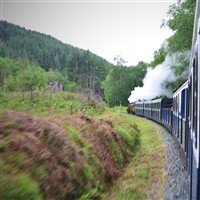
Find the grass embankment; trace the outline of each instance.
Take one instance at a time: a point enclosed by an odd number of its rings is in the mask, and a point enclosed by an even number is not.
[[[2,106],[2,110],[0,122],[1,129],[0,134],[1,141],[0,146],[0,164],[1,174],[0,178],[1,186],[1,199],[76,199],[97,199],[104,190],[113,184],[122,173],[123,169],[130,161],[139,147],[139,141],[140,133],[133,119],[127,115],[121,115],[118,111],[105,108],[102,104],[97,103],[90,99],[89,101],[83,97],[73,94],[61,93],[49,94],[45,93],[24,94],[4,94],[1,100]]]
[[[107,193],[102,196],[102,199],[124,200],[128,200],[132,199],[136,200],[147,199],[163,199],[164,191],[164,187],[166,172],[163,168],[165,161],[165,147],[161,139],[158,127],[150,121],[136,116],[130,116],[131,119],[127,120],[133,120],[135,124],[137,124],[138,128],[141,132],[140,139],[140,147],[135,153],[131,161],[125,170],[122,176],[119,178],[111,189],[107,191]]]
[[[97,103],[93,100],[89,100],[79,95],[63,93],[47,94],[36,93],[32,94],[4,94],[2,100],[2,110],[0,124],[1,128],[0,133],[1,141],[0,145],[1,193],[1,199],[80,199],[96,199],[101,197],[104,199],[140,199],[162,197],[162,187],[164,179],[164,172],[162,171],[164,150],[158,131],[152,124],[144,119],[125,114],[125,110],[105,108],[102,104]],[[129,163],[128,168],[124,168]],[[103,196],[100,195],[104,192]]]

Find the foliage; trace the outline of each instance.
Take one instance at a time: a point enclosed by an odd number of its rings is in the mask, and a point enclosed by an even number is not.
[[[1,62],[0,69],[0,76],[1,74],[0,85],[2,86],[5,79],[9,77],[7,76],[13,75],[11,76],[15,76],[17,75],[19,71],[21,66],[20,65],[19,61],[15,61],[11,59],[7,58],[4,58],[0,57],[0,64]]]
[[[1,58],[0,56],[1,68],[1,76],[2,74],[1,85],[3,87],[5,91],[33,91],[37,89],[40,90],[47,87],[47,83],[45,71],[41,68],[38,66],[32,65],[26,60],[13,60],[6,58]]]
[[[19,78],[21,81],[20,86],[20,90],[25,91],[31,91],[38,90],[42,90],[42,89],[47,87],[47,83],[45,75],[45,71],[41,68],[38,66],[30,66],[23,72],[25,73],[18,75],[21,77]]]
[[[175,60],[173,64],[172,62],[171,68],[176,76],[177,76],[177,78],[172,85],[172,87],[174,90],[178,88],[188,79],[189,69],[190,53],[190,51],[184,51],[186,52],[176,53],[174,54]]]
[[[56,83],[62,84],[63,85],[65,90],[73,91],[75,87],[73,83],[68,80],[66,76],[61,74],[58,70],[54,70],[50,69],[47,73],[45,70],[38,66],[30,63],[27,59],[21,59],[13,60],[8,58],[4,58],[0,57],[1,67],[1,86],[5,92],[32,91],[39,90],[37,91],[47,90],[48,85],[51,86]]]
[[[194,17],[195,5],[195,1],[191,0],[178,0],[177,3],[172,4],[169,8],[168,15],[168,20],[163,22],[161,26],[168,26],[172,30],[174,34],[164,42],[158,50],[154,52],[154,60],[149,65],[154,68],[163,63],[168,65],[175,75],[177,79],[172,83],[167,83],[166,79],[167,87],[173,88],[173,90],[179,87],[187,80],[188,76],[190,54],[189,50],[191,49],[193,30]]]
[[[9,175],[4,177],[0,180],[1,182],[1,194],[2,200],[16,200],[14,199],[22,200],[26,199],[35,200],[41,200],[43,199],[40,194],[39,192],[39,188],[38,183],[37,183],[30,179],[27,175],[23,174],[14,175],[13,173],[13,175]]]
[[[5,91],[9,91],[11,92],[18,91],[19,89],[19,85],[20,79],[18,77],[14,77],[11,75],[9,75],[4,82],[3,86]]]
[[[114,61],[116,61],[116,65],[119,66],[123,66],[126,62],[122,57],[121,53],[120,55],[116,55],[116,58],[115,56]]]
[[[80,97],[80,95],[61,91],[62,92],[57,92],[53,93],[49,92],[38,92],[14,93],[16,92],[8,93],[2,93],[2,109],[14,109],[19,111],[32,112],[45,115],[48,113],[56,113],[58,114],[64,112],[67,114],[76,114],[91,115],[95,115],[99,114],[103,112],[105,108],[103,103],[98,101],[94,99],[92,103],[88,100],[83,97]]]
[[[119,114],[118,111],[106,109],[102,116],[98,112],[96,117],[87,116],[87,111],[84,116],[79,113],[70,114],[65,105],[76,104],[76,96],[71,94],[65,95],[65,93],[50,93],[45,96],[39,95],[33,96],[37,98],[28,99],[28,94],[19,95],[19,93],[14,97],[5,95],[5,102],[3,102],[3,117],[0,121],[3,138],[1,148],[1,158],[3,161],[3,185],[3,189],[6,193],[3,199],[14,199],[12,195],[16,195],[17,199],[57,199],[94,199],[99,198],[101,192],[107,188],[119,176],[131,157],[134,153],[139,142],[139,131],[136,127],[134,121],[129,122],[129,116]],[[26,107],[29,103],[31,108],[26,110],[30,114],[16,111]],[[48,97],[52,100],[53,105],[44,106]],[[121,125],[124,129],[120,133],[116,132]],[[51,113],[49,109],[56,104],[55,110]],[[57,110],[60,106],[64,109],[57,112]],[[33,106],[32,101],[38,104]],[[18,190],[21,194],[16,194]],[[10,108],[11,102],[13,102]],[[40,115],[40,117],[35,116]]]
[[[154,59],[151,63],[150,66],[154,68],[158,65],[164,62],[166,55],[167,54],[165,49],[166,48],[162,47],[160,49],[154,52]]]
[[[103,83],[103,86],[105,98],[109,106],[124,105],[124,106],[128,104],[128,100],[127,100],[130,94],[130,91],[134,89],[134,88],[138,86],[142,86],[143,82],[142,84],[143,79],[145,76],[147,68],[147,64],[143,62],[139,62],[137,66],[129,67],[116,66],[116,67],[111,70]]]
[[[67,75],[63,74],[61,74],[57,69],[55,70],[51,69],[47,72],[46,73],[47,83],[51,85],[55,83],[57,83],[62,84],[65,90],[68,89],[66,90],[70,90],[73,89],[69,87],[69,84],[71,83],[69,83]]]
[[[127,146],[129,147],[129,150],[127,151],[131,150],[131,155],[139,147],[140,143],[140,130],[139,130],[137,125],[135,122],[129,115],[125,114],[127,107],[123,107],[115,106],[117,107],[110,108],[108,109],[99,116],[100,118],[105,120],[112,121],[112,124],[119,135],[124,138],[125,141]]]
[[[140,131],[140,145],[137,146],[137,150],[135,152],[131,161],[125,170],[122,176],[111,189],[109,189],[101,196],[103,200],[107,200],[108,199],[112,200],[119,199],[163,199],[164,193],[164,185],[166,180],[165,176],[166,172],[162,169],[165,163],[165,160],[163,155],[165,155],[165,148],[162,142],[161,136],[156,126],[149,121],[135,116],[129,116],[128,120],[130,124],[135,123]],[[153,189],[152,194],[149,195],[150,188]],[[120,115],[124,117],[125,113]]]
[[[191,48],[192,40],[193,29],[194,17],[195,5],[195,1],[193,0],[181,0],[171,6],[168,12],[169,17],[168,21],[164,22],[164,24],[168,26],[173,32],[174,30],[174,35],[169,38],[168,41],[169,42],[169,46],[172,52],[183,51],[187,50]]]
[[[100,57],[88,51],[76,48],[70,45],[63,43],[48,35],[43,34],[33,31],[25,29],[5,21],[0,21],[0,30],[1,28],[0,37],[0,57],[6,58],[19,59],[17,58],[28,59],[34,65],[39,66],[47,72],[48,70],[48,81],[52,81],[56,79],[63,85],[65,89],[69,89],[72,91],[85,89],[88,88],[92,90],[96,93],[102,96],[103,92],[101,88],[101,83],[105,78],[109,71],[113,66],[113,65]],[[5,70],[3,77],[3,78],[7,75]],[[52,70],[56,74],[52,75]],[[64,80],[68,80],[67,82]]]
[[[155,51],[154,58],[155,59],[151,62],[150,66],[154,68],[161,64],[167,65],[176,77],[176,80],[172,82],[169,83],[168,80],[165,80],[165,83],[163,82],[166,86],[171,88],[174,90],[181,86],[188,78],[189,68],[190,55],[190,51],[174,52],[175,53],[170,52],[170,50],[167,42],[165,41],[164,43],[158,51]]]

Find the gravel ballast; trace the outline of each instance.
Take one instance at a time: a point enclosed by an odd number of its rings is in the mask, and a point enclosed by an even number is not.
[[[181,200],[185,200],[189,199],[189,176],[187,171],[185,168],[183,160],[181,159],[179,150],[170,132],[166,129],[160,126],[159,127],[163,140],[166,146],[166,163],[164,167],[167,172],[167,178],[165,188],[165,195],[164,195],[166,200],[172,200],[176,199]]]

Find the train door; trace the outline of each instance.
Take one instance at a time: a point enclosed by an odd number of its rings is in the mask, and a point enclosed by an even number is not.
[[[186,130],[187,132],[187,116],[186,118],[187,114],[187,86],[188,88],[187,84],[185,84],[185,88],[182,90],[181,95],[181,105],[182,103],[181,108],[182,123],[181,130],[181,144],[186,154],[186,146],[187,142],[186,144],[187,137],[186,134],[187,134]]]
[[[178,109],[178,99],[176,93],[173,97],[173,133],[176,137],[177,139],[178,137],[178,111],[177,113]]]

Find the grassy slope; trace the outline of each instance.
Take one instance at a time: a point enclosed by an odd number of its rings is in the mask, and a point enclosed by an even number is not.
[[[125,170],[123,174],[117,181],[113,188],[107,191],[108,192],[101,197],[104,199],[118,199],[122,200],[137,199],[139,200],[144,199],[163,199],[164,186],[166,173],[163,167],[165,160],[164,156],[165,154],[165,147],[161,140],[161,138],[158,127],[150,121],[143,118],[138,117],[134,116],[130,116],[141,131],[140,142],[140,147],[136,153],[134,154],[133,158]]]
[[[164,172],[162,172],[164,148],[160,142],[160,137],[158,132],[154,126],[143,119],[135,117],[125,114],[124,110],[116,109],[105,109],[103,105],[92,101],[88,101],[83,97],[72,94],[63,93],[51,94],[38,94],[33,95],[29,94],[6,94],[2,99],[2,105],[1,132],[0,130],[1,142],[0,150],[1,156],[1,193],[4,199],[28,199],[50,199],[90,199],[99,198],[102,192],[106,194],[101,198],[108,199],[129,199],[133,197],[136,199],[143,199],[152,195],[151,191],[158,191],[158,195],[162,196],[162,188]],[[109,191],[106,190],[115,182],[114,187]],[[124,168],[128,163],[130,163],[124,172]]]

